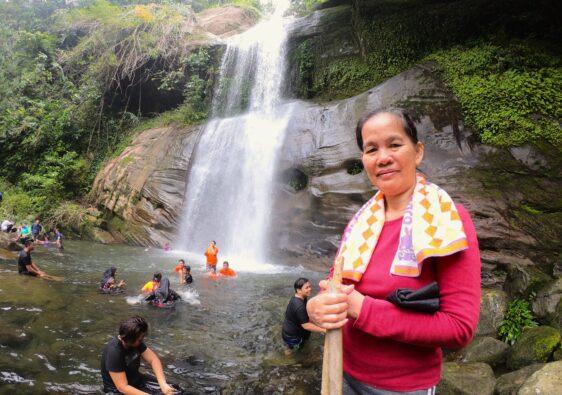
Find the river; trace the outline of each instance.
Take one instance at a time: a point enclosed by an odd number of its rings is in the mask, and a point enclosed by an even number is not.
[[[0,262],[0,394],[101,394],[100,358],[103,347],[117,331],[120,322],[129,316],[140,315],[148,319],[150,330],[146,342],[161,358],[169,382],[178,384],[191,394],[304,394],[319,393],[323,335],[314,334],[306,348],[296,355],[285,356],[280,333],[285,307],[293,292],[292,284],[300,275],[309,278],[317,292],[317,283],[325,274],[298,267],[279,264],[247,265],[242,262],[231,262],[231,267],[239,272],[236,279],[209,280],[205,276],[203,256],[121,245],[103,245],[82,241],[68,241],[62,254],[52,247],[37,246],[32,254],[35,262],[49,274],[64,277],[61,283],[18,275],[15,262]],[[158,309],[140,302],[139,290],[155,271],[160,271],[171,280],[172,287],[182,295],[183,300],[171,309]],[[97,288],[102,273],[107,266],[118,267],[118,278],[127,282],[127,293],[111,296],[98,293]],[[179,258],[185,258],[192,268],[194,283],[189,288],[181,286],[173,270]]]

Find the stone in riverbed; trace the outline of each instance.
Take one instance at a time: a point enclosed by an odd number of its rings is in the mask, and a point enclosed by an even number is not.
[[[526,329],[516,343],[512,346],[507,355],[506,364],[509,369],[515,370],[534,363],[547,362],[560,343],[561,338],[560,331],[550,326],[540,326],[538,327]]]
[[[556,362],[548,363],[529,377],[521,387],[517,395],[558,395],[562,393],[562,361],[558,361]]]
[[[443,364],[442,377],[437,389],[438,394],[457,395],[492,395],[494,391],[495,381],[493,370],[489,365],[480,362],[472,363],[457,363],[451,362]]]
[[[499,326],[504,318],[507,311],[507,296],[504,291],[496,289],[482,289],[481,293],[480,312],[480,317],[476,333],[477,336],[490,336],[496,338],[498,337],[497,332]]]
[[[457,357],[460,362],[483,362],[493,366],[499,365],[504,362],[509,347],[506,343],[488,336],[484,337],[478,337],[473,340],[471,344],[459,352]]]
[[[496,382],[495,391],[496,395],[517,395],[518,390],[529,377],[538,370],[542,368],[546,364],[532,364],[516,371],[505,374],[499,377]]]

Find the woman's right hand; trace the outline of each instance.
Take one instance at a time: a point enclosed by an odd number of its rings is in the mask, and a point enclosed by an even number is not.
[[[310,299],[307,303],[307,312],[311,320],[318,326],[325,329],[335,329],[340,328],[346,324],[348,320],[347,316],[348,304],[348,296],[354,289],[354,285],[342,285],[339,293],[330,293],[326,292],[329,284],[327,280],[323,280],[319,284],[321,291],[318,295]]]

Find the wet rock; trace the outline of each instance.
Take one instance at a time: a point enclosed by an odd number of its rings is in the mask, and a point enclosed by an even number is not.
[[[529,377],[521,387],[517,395],[535,395],[539,394],[544,395],[556,395],[561,393],[562,385],[562,361],[558,361],[556,362],[548,363]]]
[[[480,317],[476,333],[477,336],[488,336],[498,338],[497,331],[507,311],[507,304],[508,300],[505,292],[497,289],[482,289],[481,293],[480,312]]]
[[[14,264],[17,257],[17,253],[13,251],[8,250],[1,248],[0,249],[0,260],[8,261],[12,261]]]
[[[542,368],[546,364],[532,364],[516,371],[505,374],[499,377],[496,382],[495,391],[496,395],[517,395],[519,389],[522,385],[533,373]]]
[[[109,244],[116,243],[117,241],[113,235],[109,232],[103,230],[99,228],[93,228],[91,234],[93,240],[103,244]]]
[[[17,234],[13,233],[10,233],[0,232],[0,249],[2,249],[10,251],[21,251],[23,248],[23,246],[12,239]]]
[[[492,395],[494,390],[495,382],[494,374],[492,369],[489,365],[480,362],[472,363],[458,363],[451,362],[443,364],[442,378],[437,388],[438,394],[471,395]]]
[[[562,278],[560,278],[547,284],[538,291],[532,303],[532,309],[537,317],[551,323],[551,325],[559,329],[561,328],[560,323],[560,309],[562,305],[560,302],[562,297]]]
[[[561,338],[560,331],[549,326],[541,326],[524,330],[520,338],[510,349],[507,356],[506,363],[507,367],[512,370],[516,370],[528,365],[535,363],[547,362],[560,343]]]
[[[534,266],[517,263],[508,267],[508,273],[504,289],[510,297],[523,296],[521,297],[527,298],[532,292],[536,292],[544,285],[551,281],[551,277]]]
[[[457,357],[459,362],[483,362],[491,366],[495,366],[504,362],[509,346],[505,343],[494,338],[485,336],[485,337],[476,337],[469,346],[459,352]]]

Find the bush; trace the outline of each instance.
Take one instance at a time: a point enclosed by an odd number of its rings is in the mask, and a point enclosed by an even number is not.
[[[470,47],[458,47],[430,55],[427,59],[436,61],[442,66],[444,78],[459,100],[467,126],[475,129],[483,143],[499,146],[509,147],[545,141],[562,152],[562,128],[560,124],[562,117],[562,63],[558,57],[528,43],[518,43],[510,42],[502,46],[482,43],[477,43]]]
[[[507,313],[504,319],[498,329],[498,334],[501,340],[512,345],[516,342],[525,328],[537,327],[537,322],[535,321],[528,301],[521,299],[515,299],[508,303]]]
[[[52,211],[51,215],[47,221],[45,221],[45,225],[49,226],[54,228],[57,225],[64,229],[71,230],[77,232],[81,232],[86,224],[86,219],[88,212],[86,208],[74,202],[67,201],[62,203]]]

